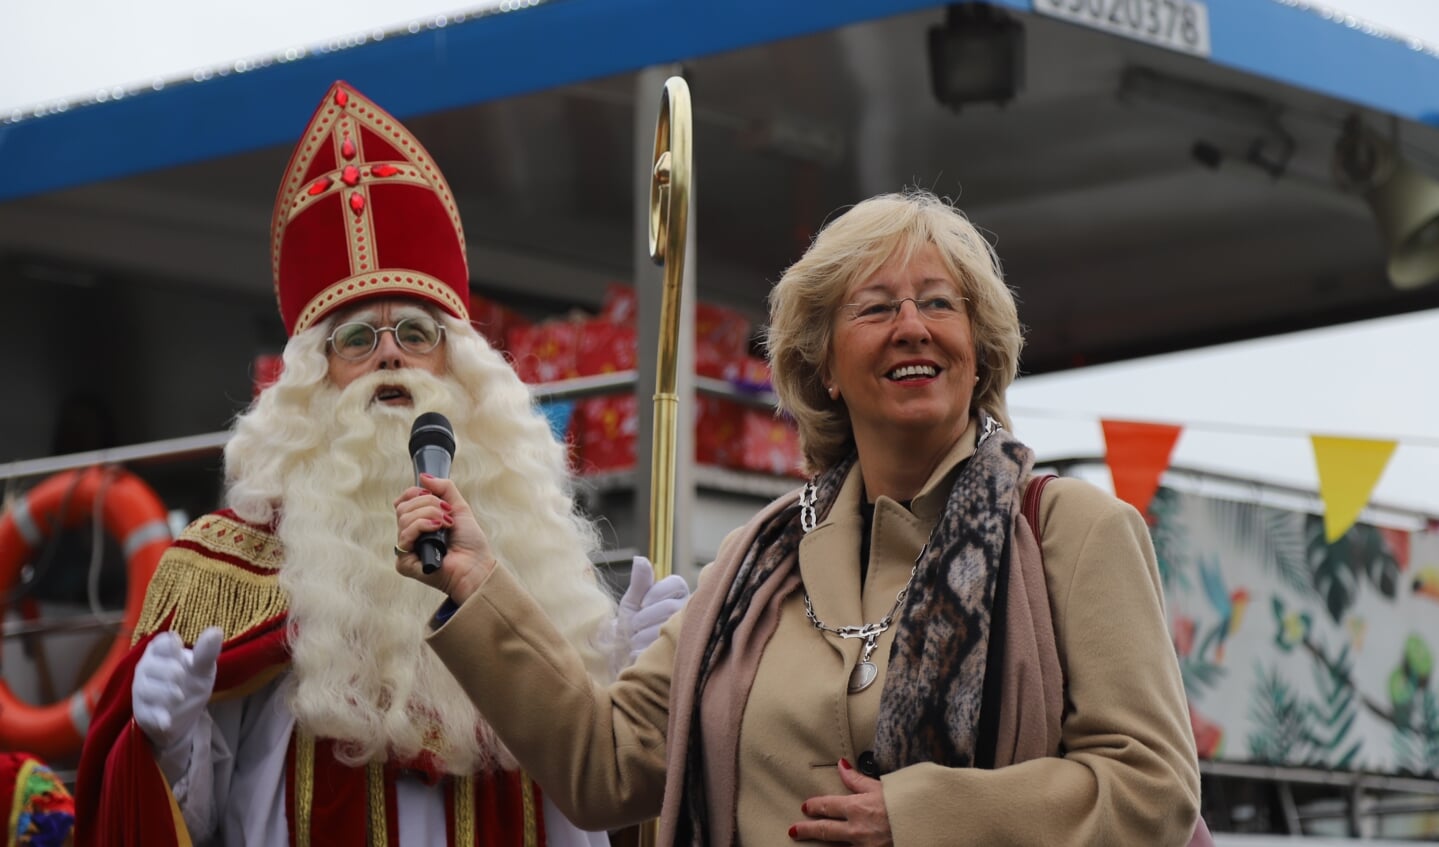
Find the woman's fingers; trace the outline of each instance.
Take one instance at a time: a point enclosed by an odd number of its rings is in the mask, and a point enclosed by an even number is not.
[[[419,480],[421,489],[430,493],[451,506],[453,510],[468,512],[469,507],[455,484],[450,479],[421,474]]]
[[[881,781],[859,773],[845,760],[841,760],[838,769],[842,783],[853,793],[846,795],[829,795],[810,798],[801,807],[801,811],[807,818],[792,825],[788,834],[791,839],[846,843],[860,847],[888,847],[893,841],[883,797],[883,785]]]
[[[418,579],[449,594],[452,600],[460,604],[472,593],[497,564],[486,537],[464,499],[450,480],[421,474],[419,486],[408,488],[395,501],[397,528],[397,547],[404,551],[412,551],[421,534],[442,530],[448,531],[448,550],[438,571],[427,575],[420,569],[418,556],[404,553],[397,558],[396,567],[402,575]]]
[[[842,759],[837,769],[842,783],[851,791],[857,794],[882,791],[882,781],[865,775],[850,765],[847,759]]]
[[[413,550],[413,544],[422,533],[445,529],[454,525],[453,512],[455,507],[423,488],[410,487],[395,502],[397,525],[397,546],[405,550]]]
[[[408,511],[429,506],[439,507],[444,502],[441,498],[425,489],[417,487],[411,487],[406,490],[393,502],[398,514],[402,514]]]

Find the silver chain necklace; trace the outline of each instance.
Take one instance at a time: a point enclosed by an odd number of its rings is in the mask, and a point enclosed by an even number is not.
[[[879,638],[892,625],[895,615],[901,607],[913,582],[920,561],[928,547],[927,543],[920,551],[907,581],[897,594],[893,606],[880,621],[856,626],[831,626],[823,622],[816,614],[808,591],[804,588],[804,604],[807,617],[816,629],[837,635],[842,639],[860,638],[864,640],[861,658],[850,674],[847,689],[850,694],[856,694],[868,688],[877,679],[878,669],[871,659]]]
[[[880,621],[856,626],[829,626],[816,615],[807,587],[803,588],[805,611],[808,619],[817,630],[837,635],[842,639],[859,638],[865,640],[860,659],[850,674],[847,689],[850,694],[856,694],[868,688],[877,678],[877,667],[871,660],[879,638],[892,625],[895,615],[901,607],[911,587],[921,561],[929,545],[927,541],[918,553],[908,579],[897,594],[894,605]],[[814,507],[817,502],[817,488],[812,481],[805,484],[799,499],[802,532],[807,533],[817,526],[817,514]],[[981,444],[997,430],[1004,427],[995,419],[986,415],[976,445]]]
[[[901,607],[913,582],[919,563],[928,547],[928,542],[921,549],[905,585],[898,592],[893,606],[880,621],[856,626],[831,626],[822,621],[815,612],[807,587],[803,589],[805,613],[812,624],[818,630],[837,635],[842,639],[863,639],[863,647],[860,659],[850,674],[847,689],[850,694],[859,693],[873,684],[878,674],[877,667],[871,660],[879,638],[892,625],[895,615]],[[806,534],[817,525],[817,516],[814,507],[817,500],[817,487],[810,481],[802,490],[799,502],[801,509],[801,527]]]

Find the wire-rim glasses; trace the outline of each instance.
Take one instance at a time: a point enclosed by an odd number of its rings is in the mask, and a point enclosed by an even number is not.
[[[963,305],[968,298],[956,295],[943,294],[924,297],[911,297],[892,299],[875,299],[843,304],[839,309],[848,321],[861,324],[888,324],[897,318],[905,302],[912,302],[921,317],[928,321],[934,322],[950,320],[963,315]]]
[[[434,351],[444,339],[444,327],[432,318],[425,316],[415,316],[402,319],[392,326],[376,327],[364,321],[352,321],[341,324],[335,328],[325,341],[337,356],[348,361],[358,361],[368,358],[377,349],[380,335],[385,332],[391,332],[400,348],[414,355],[425,355]]]

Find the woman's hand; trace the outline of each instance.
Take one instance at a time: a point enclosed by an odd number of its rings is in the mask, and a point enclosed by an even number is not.
[[[792,840],[847,843],[860,847],[892,847],[893,839],[883,795],[882,782],[861,774],[842,758],[838,767],[841,782],[853,793],[846,795],[833,795],[810,798],[800,808],[808,818],[790,827],[789,835]]]
[[[395,502],[397,525],[397,551],[406,551],[397,556],[396,568],[399,573],[443,590],[456,604],[463,604],[497,565],[487,538],[475,520],[471,509],[450,480],[422,474],[419,486],[408,488]],[[415,546],[421,533],[448,529],[448,550],[438,571],[424,575]]]

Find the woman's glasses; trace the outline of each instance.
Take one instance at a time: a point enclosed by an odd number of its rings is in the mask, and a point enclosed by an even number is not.
[[[444,327],[432,318],[421,316],[403,318],[393,326],[375,327],[363,321],[347,322],[336,327],[327,339],[327,343],[340,358],[352,361],[362,360],[371,355],[378,346],[380,333],[393,332],[396,343],[404,350],[413,354],[424,355],[433,351],[443,340]]]
[[[928,321],[943,321],[952,319],[963,314],[962,304],[968,299],[957,295],[937,295],[923,298],[874,299],[845,304],[840,307],[841,312],[849,322],[864,324],[888,324],[897,318],[905,302],[912,302],[921,316]]]

